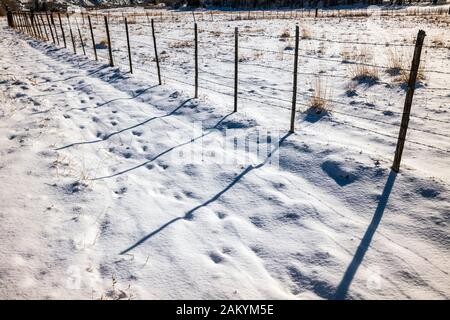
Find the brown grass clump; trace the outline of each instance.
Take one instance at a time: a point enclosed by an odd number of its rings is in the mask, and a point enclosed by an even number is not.
[[[380,79],[379,70],[375,67],[373,67],[367,64],[362,64],[358,63],[351,66],[350,71],[353,80],[357,81],[359,83],[365,83],[371,85],[376,83]]]
[[[352,60],[354,56],[352,50],[346,47],[342,47],[340,53],[343,62],[348,62]]]
[[[281,39],[286,39],[291,37],[290,33],[288,29],[285,29],[280,36]]]
[[[388,69],[386,70],[388,74],[392,76],[396,76],[400,74],[400,72],[404,66],[405,65],[404,56],[398,53],[398,51],[394,50],[390,50],[388,54]]]
[[[300,36],[301,36],[302,39],[311,39],[311,34],[310,30],[304,27],[302,27]]]
[[[314,94],[310,97],[309,104],[309,109],[306,111],[309,113],[313,113],[317,115],[325,115],[331,112],[331,107],[329,99],[329,94],[330,96],[329,90],[326,85],[322,81],[319,77],[314,83]]]
[[[445,42],[442,36],[440,35],[436,35],[438,36],[434,36],[431,40],[431,43],[436,46],[444,46],[445,44]]]
[[[360,83],[364,83],[370,85],[376,84],[380,78],[380,76],[378,68],[374,66],[372,55],[367,47],[362,47],[353,57],[354,62],[349,69],[352,79]]]
[[[101,49],[108,48],[108,43],[107,39],[102,39],[97,45],[97,49]]]
[[[186,40],[179,40],[181,41],[177,41],[169,43],[169,47],[172,48],[185,48],[192,47],[193,45],[192,41]]]
[[[405,53],[402,54],[397,51],[392,50],[389,52],[388,63],[389,68],[386,70],[388,74],[392,76],[396,76],[397,77],[393,80],[401,84],[407,84],[409,81],[411,63],[412,59],[410,55]],[[424,61],[421,61],[418,72],[417,77],[417,81],[424,81],[425,79]]]

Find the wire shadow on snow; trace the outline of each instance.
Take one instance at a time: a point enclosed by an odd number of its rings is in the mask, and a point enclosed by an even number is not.
[[[196,211],[216,201],[236,184],[244,177],[249,173],[256,169],[260,169],[269,162],[272,157],[281,147],[283,143],[292,133],[286,133],[278,142],[277,146],[271,150],[264,161],[259,164],[254,166],[250,165],[232,180],[225,188],[221,190],[209,199],[188,211],[182,216],[177,217],[169,221],[147,235],[128,248],[119,253],[121,254],[125,254],[137,247],[172,224],[179,220],[192,220]]]
[[[168,113],[161,116],[154,116],[132,126],[124,128],[106,135],[101,139],[79,142],[72,143],[55,149],[56,151],[61,150],[75,146],[79,145],[90,144],[101,142],[107,140],[113,136],[138,127],[146,124],[154,120],[163,118],[171,116],[193,99],[189,98],[182,103],[173,110]],[[143,91],[136,95],[130,98],[119,98],[114,100],[123,99],[134,99],[145,91],[144,89]],[[150,89],[151,87],[147,89],[146,90]],[[108,102],[107,103],[111,102],[112,100]]]
[[[30,40],[29,43],[32,47],[41,51],[46,55],[57,61],[67,63],[80,70],[86,70],[91,73],[92,66],[100,66],[97,70],[91,74],[73,76],[73,78],[94,75],[99,79],[108,83],[112,83],[121,80],[125,80],[131,78],[127,71],[121,71],[118,66],[109,66],[109,64],[91,60],[89,57],[82,55],[75,55],[64,48],[57,48],[52,45],[42,45],[41,41],[34,40]],[[66,79],[56,80],[55,82],[70,80],[71,76]],[[98,72],[103,71],[105,72]]]
[[[209,130],[208,132],[177,145],[169,148],[148,160],[142,163],[130,168],[121,171],[107,176],[104,176],[91,179],[91,180],[95,181],[96,180],[100,180],[115,177],[129,172],[135,170],[148,164],[156,160],[162,156],[176,149],[189,144],[208,135],[212,133],[214,129],[217,129],[221,122],[222,122],[234,112],[230,112],[230,113],[221,118],[214,126],[208,129]]]
[[[42,85],[46,84],[59,82],[63,82],[74,79],[75,78],[91,76],[96,74],[108,68],[109,66],[105,64],[88,72],[89,73],[83,74],[75,75],[67,77],[63,79],[59,79],[50,81],[43,81],[38,83],[38,85]]]
[[[154,85],[144,89],[140,89],[136,91],[138,92],[133,93],[131,97],[121,98],[117,98],[106,101],[97,105],[95,108],[98,108],[113,102],[123,100],[131,100],[136,98],[147,92],[149,90],[153,88],[158,87],[158,85]],[[183,103],[183,104],[190,100],[192,99],[189,99],[184,102]]]
[[[383,215],[396,179],[397,174],[392,170],[391,170],[382,194],[379,201],[371,222],[366,231],[352,259],[345,272],[343,277],[336,290],[334,295],[334,299],[341,300],[346,298],[351,284],[358,269],[361,264],[370,245],[373,237],[381,221]]]

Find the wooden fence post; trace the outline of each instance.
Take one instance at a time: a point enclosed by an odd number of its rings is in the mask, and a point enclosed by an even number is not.
[[[96,46],[95,42],[94,35],[93,31],[92,26],[90,15],[88,15],[88,20],[90,31],[92,42],[93,48],[95,59],[97,62],[98,60],[97,52],[96,50]]]
[[[67,48],[67,45],[65,35],[64,29],[62,23],[61,17],[59,12],[58,11],[58,16],[61,30],[64,44],[64,48]]]
[[[60,44],[56,25],[54,21],[53,13],[50,13],[50,19],[52,26],[53,24],[53,29],[55,33],[55,35],[56,41],[58,45]]]
[[[235,61],[234,80],[234,112],[237,112],[238,90],[238,62],[239,58],[238,47],[238,27],[235,27]]]
[[[194,42],[195,53],[194,51],[195,59],[195,91],[194,98],[198,98],[198,32],[197,23],[194,23]]]
[[[27,24],[24,18],[24,15],[21,11],[19,14],[19,17],[21,21],[21,23],[23,27],[24,32],[27,33],[28,33],[28,29]]]
[[[39,13],[35,15],[37,24],[41,39],[43,40],[47,40],[46,39],[44,36],[44,32],[42,30],[41,24],[39,20],[40,14],[41,13]]]
[[[22,33],[23,31],[23,27],[22,23],[20,19],[20,13],[21,12],[17,11],[13,13],[13,16],[15,20],[15,25]]]
[[[45,32],[46,40],[48,41],[50,40],[49,37],[47,29],[43,19],[42,14],[39,15],[39,16]]]
[[[402,155],[403,150],[407,132],[409,121],[411,108],[416,82],[418,71],[419,69],[421,53],[424,40],[426,35],[423,30],[419,30],[416,41],[415,46],[411,69],[408,83],[408,87],[404,105],[404,107],[400,129],[395,154],[394,160],[392,168],[395,172],[399,172]]]
[[[130,45],[129,32],[128,28],[127,17],[124,18],[126,33],[127,44],[128,50],[129,63],[130,69],[130,73],[133,73],[132,62],[131,49]]]
[[[23,29],[26,34],[30,34],[29,33],[28,25],[25,19],[24,13],[22,12],[20,12],[20,18],[23,28]]]
[[[109,56],[110,62],[110,66],[114,66],[112,51],[111,39],[110,36],[108,22],[108,18],[105,14],[104,19],[104,21],[106,30],[108,46]]]
[[[52,25],[51,27],[50,19],[48,15],[48,12],[46,12],[46,18],[48,26],[49,27],[52,39],[52,41],[55,45],[56,44],[55,39],[53,32]]]
[[[13,15],[12,10],[11,12],[8,8],[7,11],[7,19],[8,27],[13,28],[15,28],[14,20],[13,19]]]
[[[36,38],[40,37],[39,36],[38,32],[37,31],[37,26],[35,25],[34,18],[34,13],[30,12],[32,13],[29,13],[29,19],[30,23],[29,21],[32,31],[32,36]]]
[[[24,18],[27,25],[28,31],[29,36],[34,36],[34,29],[32,28],[30,14],[28,13],[24,13]]]
[[[86,52],[84,43],[80,29],[76,16],[75,15],[75,19],[78,32],[80,40],[80,42],[82,46],[83,53],[86,57]]]
[[[296,29],[295,48],[294,64],[293,83],[293,91],[292,104],[291,115],[290,128],[289,132],[294,133],[295,127],[295,117],[296,109],[297,87],[298,61],[299,39],[299,27],[300,26],[296,25]]]
[[[34,17],[34,13],[30,13],[30,21],[32,28],[34,36],[34,37],[39,38],[39,33],[38,35],[37,27],[35,23]]]
[[[73,49],[75,54],[77,53],[76,48],[75,42],[71,26],[69,14],[67,12],[66,17],[68,21],[69,29],[72,42],[73,46]]]
[[[153,40],[155,56],[155,62],[156,60],[158,78],[159,85],[163,84],[162,83],[161,79],[159,62],[157,48],[156,39],[155,34],[154,21],[155,20],[151,19],[151,23]]]

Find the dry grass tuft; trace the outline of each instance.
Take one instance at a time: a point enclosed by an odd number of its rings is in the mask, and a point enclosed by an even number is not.
[[[380,78],[379,69],[373,66],[373,57],[371,53],[367,47],[361,47],[352,58],[356,63],[352,64],[349,70],[351,76],[353,80],[357,81],[359,83],[364,83],[370,85],[376,84]]]
[[[352,50],[346,47],[342,47],[340,53],[343,62],[348,62],[352,60],[354,56]]]
[[[169,47],[172,48],[188,48],[193,46],[193,45],[192,41],[186,40],[179,40],[181,41],[177,41],[169,43]]]
[[[301,29],[300,37],[303,39],[311,39],[311,34],[310,30],[303,26]]]
[[[108,43],[107,38],[106,40],[105,38],[101,40],[97,45],[97,49],[109,48],[108,47]]]
[[[388,57],[388,69],[386,70],[388,74],[392,76],[396,76],[400,74],[401,71],[405,64],[405,56],[398,53],[398,51],[394,50],[389,50]]]
[[[350,71],[351,76],[353,80],[357,81],[359,83],[365,83],[371,85],[376,83],[380,79],[379,70],[375,67],[373,67],[367,64],[355,64],[351,66]]]
[[[445,42],[442,36],[440,35],[436,35],[438,36],[434,36],[431,40],[431,43],[436,46],[444,46],[445,44]]]
[[[286,39],[291,37],[290,33],[288,29],[284,29],[284,30],[280,36],[281,39]]]
[[[394,81],[401,84],[407,84],[409,81],[410,71],[410,67],[412,59],[410,54],[404,53],[400,53],[397,51],[391,50],[389,53],[388,62],[389,68],[386,70],[388,74],[392,76],[396,76]],[[425,79],[424,61],[421,61],[418,72],[417,77],[417,81],[424,81]]]
[[[314,94],[310,97],[309,104],[310,105],[307,111],[309,113],[313,113],[317,115],[325,115],[330,113],[331,107],[329,99],[330,93],[328,88],[326,84],[324,84],[320,78],[317,78],[314,83]]]

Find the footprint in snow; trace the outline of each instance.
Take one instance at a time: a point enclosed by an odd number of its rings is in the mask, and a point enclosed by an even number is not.
[[[166,170],[169,166],[165,164],[161,163],[158,163],[159,166],[164,170]]]
[[[221,212],[217,212],[217,215],[219,219],[223,220],[227,215],[225,213]]]
[[[217,264],[223,261],[223,256],[222,258],[219,254],[212,252],[209,255],[209,256],[213,262]]]
[[[265,226],[265,224],[263,220],[264,219],[260,219],[262,218],[255,216],[251,216],[253,217],[249,217],[250,220],[252,224],[254,224],[256,227],[261,228]]]
[[[125,152],[121,154],[123,155],[122,156],[127,159],[131,158],[133,154],[130,152]]]
[[[436,198],[440,193],[439,191],[431,188],[420,188],[418,191],[423,197],[428,198]]]
[[[114,194],[122,195],[126,193],[128,189],[126,188],[128,187],[122,187],[118,190],[114,191],[116,193]]]

